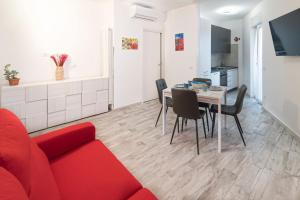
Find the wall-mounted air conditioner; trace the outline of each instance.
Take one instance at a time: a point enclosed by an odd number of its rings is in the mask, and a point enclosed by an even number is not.
[[[159,13],[153,9],[137,5],[133,5],[131,6],[131,10],[130,17],[132,18],[141,19],[150,21],[154,21],[158,20],[159,16]]]

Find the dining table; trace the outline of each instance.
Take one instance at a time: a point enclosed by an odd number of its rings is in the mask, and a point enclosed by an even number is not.
[[[218,107],[218,124],[217,122],[218,128],[218,152],[221,153],[222,149],[221,143],[222,141],[222,120],[221,109],[222,101],[224,101],[225,106],[227,102],[227,87],[223,86],[220,86],[218,90],[214,90],[208,89],[204,90],[200,89],[195,90],[197,95],[198,102],[207,103],[213,105],[217,105]],[[167,88],[163,90],[163,100],[162,125],[162,131],[164,136],[166,134],[167,124],[166,115],[167,109],[166,102],[166,98],[172,98],[171,88]],[[225,127],[226,129],[226,116],[224,116],[224,121]]]

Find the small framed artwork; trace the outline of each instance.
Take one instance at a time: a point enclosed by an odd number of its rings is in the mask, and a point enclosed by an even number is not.
[[[179,34],[175,34],[175,51],[184,51],[184,33],[177,33]]]
[[[123,37],[122,40],[122,49],[125,50],[138,50],[138,39],[136,38],[131,38]]]

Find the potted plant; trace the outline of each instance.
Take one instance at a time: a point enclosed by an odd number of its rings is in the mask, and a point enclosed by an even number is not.
[[[9,81],[9,85],[11,86],[15,86],[19,84],[19,80],[21,80],[16,76],[20,73],[15,70],[11,70],[11,68],[10,70],[11,64],[7,64],[6,66],[5,64],[4,70],[5,74],[4,72],[5,79]]]
[[[60,54],[62,55],[56,54],[58,55],[54,55],[50,56],[50,57],[54,62],[56,66],[56,70],[55,74],[56,80],[63,80],[64,78],[64,71],[63,66],[68,57],[68,55],[66,54]]]

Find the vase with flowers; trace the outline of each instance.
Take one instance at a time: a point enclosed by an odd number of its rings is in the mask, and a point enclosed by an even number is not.
[[[20,73],[15,70],[11,69],[10,70],[11,64],[7,64],[6,66],[5,64],[4,71],[4,75],[6,80],[8,80],[10,86],[15,86],[19,84],[19,80],[21,80],[16,76]]]
[[[64,67],[63,69],[64,64],[68,57],[68,55],[66,54],[55,54],[57,55],[53,55],[50,57],[54,62],[56,66],[55,76],[56,80],[63,80],[64,78]]]

